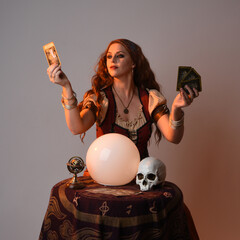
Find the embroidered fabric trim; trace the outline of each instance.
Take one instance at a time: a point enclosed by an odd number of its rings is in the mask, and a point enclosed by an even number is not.
[[[130,121],[125,121],[117,111],[116,118],[116,119],[115,123],[120,126],[124,128],[129,130],[130,131],[135,131],[141,127],[146,123],[146,119],[145,118],[142,109],[142,105],[140,108],[139,106],[139,111],[137,117]]]
[[[137,130],[143,126],[146,122],[146,120],[144,114],[142,110],[142,104],[139,108],[139,111],[137,117],[131,121],[125,121],[117,111],[116,118],[116,119],[115,123],[121,127],[129,130],[129,137],[132,141],[136,143],[137,141]]]

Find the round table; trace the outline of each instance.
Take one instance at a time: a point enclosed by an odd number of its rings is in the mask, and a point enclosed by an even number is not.
[[[52,189],[48,207],[42,226],[39,238],[41,240],[48,240],[77,239],[81,240],[94,239],[122,239],[126,240],[141,239],[146,239],[150,240],[159,239],[199,239],[190,213],[184,204],[181,190],[174,184],[166,181],[163,186],[159,185],[152,190],[147,192],[141,192],[138,185],[133,182],[124,186],[104,186],[96,183],[89,177],[80,177],[77,179],[84,184],[85,188],[77,190],[68,188],[67,185],[70,179],[63,180],[55,185]]]

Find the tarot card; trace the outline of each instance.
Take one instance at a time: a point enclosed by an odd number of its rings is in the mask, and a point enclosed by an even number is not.
[[[179,66],[178,71],[177,86],[177,91],[179,91],[182,86],[181,83],[184,78],[185,78],[190,71],[191,69],[191,67],[187,66]]]
[[[184,87],[186,85],[190,87],[192,89],[194,88],[198,90],[198,92],[201,92],[202,90],[201,83],[201,79],[197,78],[198,79],[192,79],[192,80],[185,83],[184,83],[182,87],[183,87],[187,94],[189,94],[188,90]]]
[[[56,64],[61,65],[60,59],[57,52],[56,48],[53,42],[51,42],[43,46],[43,49],[45,53],[49,66],[55,63],[58,63]]]
[[[188,92],[186,88],[184,88],[185,85],[187,85],[191,88],[196,88],[199,92],[202,91],[201,77],[196,71],[194,68],[190,68],[190,72],[189,70],[188,73],[184,75],[184,77],[179,80],[178,80],[177,85],[177,91],[179,91],[182,86],[188,94]],[[179,70],[180,74],[178,75],[181,75],[182,70],[183,72],[182,68],[179,67]],[[179,77],[177,78],[179,79]]]

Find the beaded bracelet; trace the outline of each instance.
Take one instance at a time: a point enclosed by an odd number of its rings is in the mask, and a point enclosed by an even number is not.
[[[62,92],[62,95],[61,95],[63,99],[67,100],[71,100],[77,97],[76,93],[73,91],[73,95],[69,98],[66,98],[63,94]]]
[[[169,119],[169,125],[172,129],[176,129],[182,126],[183,126],[184,122],[184,112],[183,115],[181,119],[176,121],[174,119],[173,121],[170,115]]]
[[[62,97],[61,101],[63,108],[69,110],[76,108],[78,106],[78,102],[76,97],[75,100],[73,104],[69,105],[68,105],[64,103],[64,99]]]

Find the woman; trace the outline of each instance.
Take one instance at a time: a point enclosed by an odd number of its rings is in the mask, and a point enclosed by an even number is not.
[[[84,134],[96,121],[97,131],[97,137],[107,133],[114,132],[122,134],[130,138],[136,145],[139,150],[141,158],[142,159],[148,156],[147,143],[151,136],[153,122],[156,126],[157,143],[159,142],[162,134],[168,141],[176,144],[180,142],[183,136],[184,130],[184,114],[182,108],[189,106],[199,94],[197,90],[185,86],[189,93],[188,95],[182,88],[174,100],[170,112],[166,104],[166,100],[160,92],[160,88],[149,65],[148,61],[143,54],[141,49],[137,44],[125,39],[118,39],[111,42],[104,53],[101,56],[96,69],[96,73],[92,79],[92,89],[86,93],[82,102],[78,104],[76,96],[66,75],[62,72],[61,67],[55,64],[50,66],[47,71],[50,79],[53,83],[62,85],[62,104],[65,110],[65,116],[68,127],[73,134]],[[192,239],[198,239],[191,216],[187,208],[185,206],[185,212],[191,225]],[[86,170],[85,175],[89,175]]]
[[[180,142],[183,136],[184,130],[184,113],[181,108],[189,106],[195,97],[199,95],[198,91],[185,86],[189,93],[180,88],[180,93],[176,96],[173,102],[170,114],[166,104],[166,100],[160,92],[160,88],[158,84],[147,60],[143,54],[141,48],[136,44],[126,39],[118,39],[111,42],[101,57],[97,65],[96,72],[92,79],[92,89],[85,94],[84,99],[78,106],[77,102],[76,95],[72,89],[71,84],[66,75],[62,72],[61,67],[55,64],[51,65],[47,70],[50,80],[54,83],[62,86],[62,104],[65,110],[65,116],[68,127],[73,134],[84,134],[96,121],[97,129],[97,137],[110,132],[116,132],[127,136],[135,143],[138,148],[142,159],[148,156],[147,143],[151,135],[152,123],[156,124],[157,143],[161,138],[161,133],[169,141],[176,144]]]

